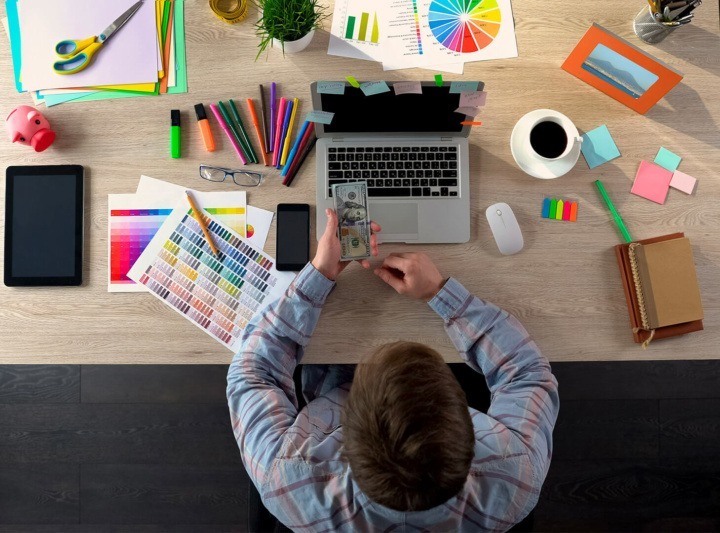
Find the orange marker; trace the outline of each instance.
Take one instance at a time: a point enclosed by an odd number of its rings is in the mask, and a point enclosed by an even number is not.
[[[211,152],[215,150],[215,144],[211,129],[207,118],[205,109],[202,103],[199,103],[194,106],[201,134],[207,151]]]
[[[269,165],[264,138],[261,130],[259,121],[254,108],[254,104],[252,98],[247,98],[247,103],[257,136],[258,136],[264,166],[268,166]]]
[[[482,125],[482,122],[476,121],[463,121],[459,123],[462,125],[478,126]]]

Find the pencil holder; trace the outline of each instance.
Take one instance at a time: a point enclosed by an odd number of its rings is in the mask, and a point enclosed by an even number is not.
[[[636,35],[642,40],[648,43],[653,44],[659,43],[675,30],[679,26],[667,26],[657,20],[650,6],[645,6],[635,17],[633,23],[633,28]]]

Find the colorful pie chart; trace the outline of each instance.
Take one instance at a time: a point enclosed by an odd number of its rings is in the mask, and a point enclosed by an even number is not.
[[[440,44],[452,51],[462,53],[469,53],[476,52],[488,46],[498,35],[501,25],[501,11],[496,0],[433,0],[429,7],[428,21],[431,31]]]

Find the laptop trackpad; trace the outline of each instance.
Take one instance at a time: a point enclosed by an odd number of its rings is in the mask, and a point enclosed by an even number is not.
[[[418,223],[418,205],[415,203],[383,203],[379,204],[372,204],[370,211],[371,219],[379,223],[382,227],[382,231],[381,235],[406,235],[411,238],[413,235],[417,236],[419,230]]]

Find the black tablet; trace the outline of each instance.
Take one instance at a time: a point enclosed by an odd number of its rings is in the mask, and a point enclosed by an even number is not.
[[[4,269],[4,283],[8,286],[80,285],[82,281],[83,217],[84,192],[83,179],[83,167],[78,165],[59,165],[55,166],[11,166],[6,169],[5,224]]]

